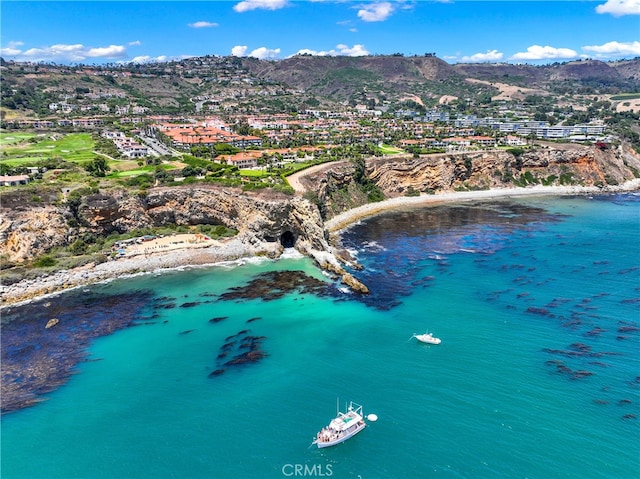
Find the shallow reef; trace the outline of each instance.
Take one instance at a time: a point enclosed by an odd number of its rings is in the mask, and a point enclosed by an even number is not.
[[[24,305],[9,308],[2,314],[2,340],[0,344],[2,367],[1,380],[2,414],[34,405],[44,399],[44,395],[64,384],[73,373],[78,363],[87,360],[87,349],[93,339],[110,334],[120,329],[140,324],[142,310],[153,299],[150,291],[138,291],[124,294],[107,295],[78,291],[32,302]]]

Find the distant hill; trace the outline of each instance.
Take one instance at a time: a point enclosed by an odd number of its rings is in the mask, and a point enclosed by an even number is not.
[[[456,82],[466,78],[507,83],[532,88],[551,88],[555,82],[573,81],[577,87],[597,84],[601,89],[637,91],[640,86],[640,58],[608,63],[596,60],[584,60],[546,65],[496,63],[450,64],[434,56],[421,57],[385,56],[351,57],[323,57],[303,55],[279,61],[263,61],[248,59],[243,62],[246,68],[259,77],[281,82],[297,88],[310,89],[320,94],[338,97],[353,94],[354,89],[375,88],[413,93],[415,88],[426,82],[431,86],[436,82]]]
[[[261,78],[265,78],[303,89],[311,89],[320,94],[331,95],[341,92],[347,92],[351,89],[371,85],[389,88],[395,85],[412,85],[429,80],[443,80],[456,75],[451,65],[435,57],[368,56],[362,57],[326,56],[297,55],[288,59],[277,61],[265,61],[245,59],[243,64],[250,72]]]
[[[258,78],[276,82],[336,101],[345,101],[381,104],[385,102],[398,102],[405,98],[419,98],[425,103],[435,103],[444,95],[467,98],[476,98],[480,95],[494,96],[500,92],[491,83],[498,82],[528,89],[546,94],[560,93],[567,94],[609,94],[640,91],[640,58],[608,63],[596,60],[584,60],[546,65],[496,63],[450,64],[434,56],[412,56],[323,57],[307,55],[298,55],[284,60],[268,61],[246,58],[242,59],[242,66]],[[468,82],[469,78],[481,82]]]
[[[87,91],[94,93],[119,92],[127,99],[148,108],[150,113],[195,113],[207,102],[216,101],[222,110],[256,110],[265,112],[292,111],[308,108],[329,108],[341,104],[363,104],[369,107],[413,105],[434,106],[444,97],[474,99],[495,97],[508,86],[544,95],[592,95],[640,92],[640,58],[610,62],[586,60],[540,65],[498,63],[450,64],[433,55],[407,57],[395,55],[354,57],[297,55],[283,60],[263,60],[247,57],[197,57],[175,62],[139,65],[73,66],[23,64],[1,60],[3,113],[7,115],[9,110],[31,111],[41,115],[49,112],[47,107],[51,102],[60,101],[61,92],[83,95]]]

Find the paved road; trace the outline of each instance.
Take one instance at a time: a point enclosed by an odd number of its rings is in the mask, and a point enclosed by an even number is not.
[[[175,153],[166,146],[154,138],[142,135],[139,135],[140,139],[150,148],[158,154],[163,155],[176,156]]]

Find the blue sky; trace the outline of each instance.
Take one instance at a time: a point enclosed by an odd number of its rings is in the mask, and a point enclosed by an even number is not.
[[[3,0],[1,4],[1,56],[7,60],[83,64],[166,61],[194,56],[215,55],[252,56],[265,59],[283,59],[302,52],[315,55],[422,54],[432,52],[449,63],[475,62],[545,63],[595,57],[606,61],[640,56],[640,0],[537,1],[411,0],[396,1],[292,0],[194,1],[29,1]]]

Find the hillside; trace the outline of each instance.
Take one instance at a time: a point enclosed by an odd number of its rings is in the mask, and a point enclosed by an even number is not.
[[[286,84],[292,87],[307,90],[316,94],[330,97],[336,99],[347,98],[358,92],[369,91],[391,92],[395,90],[410,90],[418,87],[426,81],[443,80],[457,76],[450,65],[435,57],[368,56],[364,57],[323,57],[307,55],[298,55],[281,61],[273,62],[255,61],[247,58],[242,64],[255,76]]]
[[[283,83],[293,88],[303,89],[335,99],[346,99],[355,95],[370,96],[375,92],[382,94],[389,99],[396,99],[408,94],[436,97],[447,94],[473,96],[484,91],[463,80],[470,79],[489,81],[498,81],[516,86],[553,91],[558,83],[574,88],[577,92],[584,93],[584,88],[591,88],[594,93],[616,93],[620,91],[640,91],[640,58],[623,61],[607,63],[595,60],[586,60],[537,66],[525,64],[492,63],[451,65],[434,56],[414,56],[322,57],[306,55],[299,55],[282,61],[261,61],[253,59],[243,59],[243,66],[256,77]]]
[[[401,107],[407,98],[414,98],[413,103],[429,107],[438,104],[442,97],[468,98],[472,101],[497,96],[502,90],[491,83],[498,83],[516,88],[529,88],[542,95],[599,95],[640,92],[640,58],[607,63],[595,60],[586,60],[537,66],[522,64],[450,64],[432,55],[406,57],[400,55],[355,57],[298,55],[283,60],[269,61],[246,57],[201,57],[160,64],[91,66],[71,66],[1,62],[3,115],[7,117],[50,114],[49,105],[68,95],[92,94],[94,100],[103,100],[108,107],[134,102],[149,113],[188,114],[196,113],[209,103],[214,102],[218,110],[284,112],[313,108],[339,109],[341,104],[363,104],[370,107],[391,106]]]

